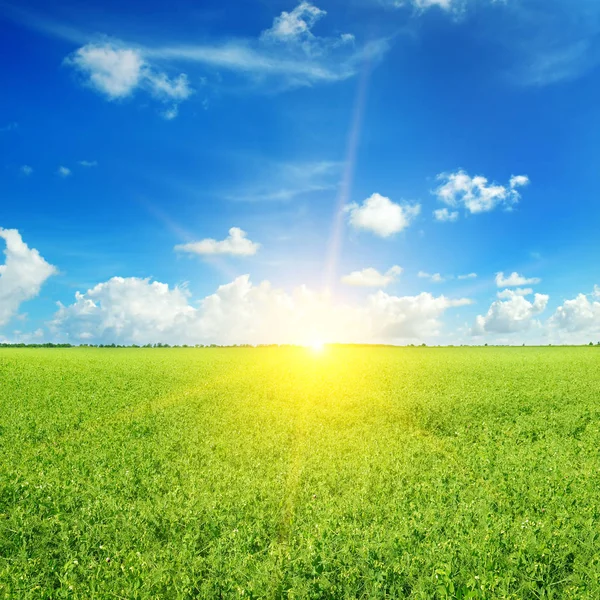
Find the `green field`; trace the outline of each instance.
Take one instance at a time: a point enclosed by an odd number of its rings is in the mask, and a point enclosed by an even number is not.
[[[587,598],[600,599],[600,348],[386,348],[334,347],[319,355],[300,348],[215,349],[2,349],[0,358],[0,598],[297,598]]]

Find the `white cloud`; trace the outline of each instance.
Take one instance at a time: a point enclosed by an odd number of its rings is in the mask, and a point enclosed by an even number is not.
[[[517,188],[529,184],[529,180],[525,175],[513,176],[507,186],[489,183],[487,178],[480,176],[470,177],[463,169],[453,173],[441,173],[437,178],[443,183],[433,192],[440,201],[454,208],[463,206],[468,212],[474,214],[490,211],[499,206],[503,206],[509,210],[521,197]]]
[[[459,5],[462,6],[465,0],[388,0],[390,1],[380,0],[387,4],[396,8],[406,7],[411,6],[420,11],[434,7],[438,7],[446,11],[451,11],[456,9]]]
[[[498,300],[493,302],[485,316],[478,315],[472,331],[472,335],[483,335],[489,333],[511,333],[525,331],[542,325],[533,318],[544,312],[550,296],[539,294],[535,294],[533,302],[520,295],[514,294],[507,300]]]
[[[530,1],[524,2],[505,2],[503,10],[507,16],[501,28],[491,28],[486,32],[494,45],[502,45],[509,69],[506,74],[511,82],[522,85],[543,86],[574,80],[589,73],[600,64],[600,54],[597,42],[597,35],[600,18],[600,6],[596,0],[546,0],[540,3]]]
[[[342,283],[353,286],[364,287],[385,287],[396,280],[398,276],[402,275],[403,269],[396,264],[383,274],[372,268],[366,268],[360,271],[355,271],[341,278]]]
[[[98,165],[97,161],[94,161],[82,160],[78,162],[79,165],[88,168],[95,167]]]
[[[522,175],[518,176],[512,176],[509,182],[511,189],[517,189],[515,188],[520,187],[527,186],[530,182],[529,177]]]
[[[326,15],[326,11],[320,9],[306,1],[303,1],[295,8],[290,12],[283,11],[280,16],[275,18],[273,24],[272,28],[263,31],[261,35],[262,40],[278,42],[292,42],[296,43],[315,38],[311,30],[315,23],[321,18]]]
[[[57,174],[62,177],[65,178],[71,175],[71,170],[68,168],[63,166],[59,166],[57,170]]]
[[[27,165],[24,165],[20,167],[20,171],[23,175],[28,176],[29,176],[33,173],[33,169],[31,166]]]
[[[180,102],[188,98],[193,92],[185,74],[181,74],[171,80],[166,73],[157,70],[147,62],[141,49],[126,47],[114,42],[109,42],[102,44],[91,43],[81,47],[65,59],[64,63],[74,68],[86,78],[85,83],[111,100],[121,99],[131,96],[138,88],[145,90],[154,97],[163,102]]]
[[[24,243],[18,230],[0,228],[0,238],[4,239],[6,246],[4,251],[5,257],[5,263],[0,266],[0,325],[6,324],[12,317],[16,315],[21,304],[26,301],[38,295],[42,285],[49,277],[57,272],[55,268],[44,260],[36,249],[31,249]]]
[[[184,100],[192,89],[179,78],[169,78],[165,70],[184,62],[204,67],[204,71],[194,75],[194,81],[206,80],[213,76],[213,83],[220,88],[239,90],[239,81],[231,82],[227,78],[232,75],[260,90],[275,92],[290,88],[342,81],[355,76],[366,61],[375,64],[386,54],[390,47],[391,38],[375,38],[360,44],[350,32],[330,36],[316,35],[312,28],[318,20],[326,16],[326,12],[307,1],[302,1],[294,8],[274,18],[272,26],[252,37],[223,37],[202,43],[182,44],[178,41],[151,46],[143,46],[115,39],[94,43],[87,43],[65,59],[66,64],[78,70],[89,85],[111,99],[126,98],[139,88],[155,95],[165,91],[171,100],[178,95]],[[29,25],[80,45],[90,36],[64,26],[36,21]]]
[[[138,50],[131,48],[121,48],[109,43],[101,45],[89,44],[81,47],[65,59],[65,63],[75,68],[81,73],[89,78],[87,83],[98,91],[106,95],[111,99],[123,98],[129,96],[139,85],[143,75],[144,60]]]
[[[210,238],[195,242],[175,246],[176,251],[202,255],[210,255],[225,254],[237,256],[250,256],[256,254],[261,245],[253,242],[246,237],[247,233],[237,227],[232,227],[229,231],[229,235],[225,240],[219,241]]]
[[[458,220],[459,215],[458,211],[451,211],[447,208],[441,208],[443,209],[438,209],[433,212],[435,220],[442,222],[454,222]]]
[[[280,16],[275,18],[272,27],[262,32],[260,37],[260,41],[267,44],[285,45],[300,48],[308,57],[319,57],[328,51],[347,44],[353,44],[355,39],[352,34],[345,33],[338,37],[334,38],[318,37],[313,34],[312,29],[316,22],[326,15],[326,11],[320,9],[309,2],[303,1],[290,12],[283,11]]]
[[[427,8],[435,6],[448,10],[452,8],[455,3],[456,5],[456,0],[413,0],[415,5],[420,8]]]
[[[277,201],[286,202],[308,194],[336,189],[343,165],[342,162],[324,160],[309,162],[271,162],[259,161],[251,166],[257,180],[255,183],[251,182],[244,184],[244,188],[230,192],[225,196],[228,200],[249,202],[270,201]]]
[[[577,333],[593,335],[600,334],[600,288],[595,285],[594,292],[590,295],[592,299],[584,294],[580,294],[574,299],[565,301],[556,311],[549,322],[550,326],[556,329],[572,333]]]
[[[516,272],[514,272],[507,277],[505,277],[503,272],[498,272],[495,279],[497,287],[516,287],[530,285],[535,285],[541,282],[541,278],[527,278],[521,275]]]
[[[441,329],[440,318],[447,309],[471,304],[469,299],[453,300],[424,293],[417,296],[395,297],[380,291],[369,296],[363,305],[353,306],[336,304],[330,295],[317,293],[302,285],[291,293],[275,288],[267,281],[254,286],[246,275],[237,278],[197,303],[191,303],[189,291],[184,288],[170,288],[165,284],[144,279],[116,277],[85,292],[76,294],[75,302],[68,306],[60,305],[51,325],[56,336],[62,339],[130,343],[217,343],[221,344],[246,343],[309,343],[315,340],[346,342],[378,342],[397,343],[435,338]]]
[[[467,274],[461,275],[460,275],[456,278],[459,280],[461,280],[474,279],[478,277],[477,273],[473,273],[475,272]]]
[[[181,101],[187,99],[193,93],[186,74],[180,74],[177,78],[171,79],[164,73],[153,73],[149,68],[144,74],[147,83],[152,94],[156,97],[165,101]]]
[[[327,13],[309,2],[303,1],[290,12],[285,11],[275,18],[272,27],[262,32],[258,38],[251,39],[238,38],[219,43],[200,45],[178,45],[144,49],[145,56],[168,60],[187,61],[201,64],[221,72],[228,71],[251,80],[257,86],[276,90],[344,80],[356,75],[366,60],[377,63],[389,49],[389,41],[385,39],[374,39],[362,45],[356,45],[354,36],[348,32],[334,37],[316,36],[311,29]]]
[[[402,231],[408,227],[420,212],[420,205],[402,205],[394,203],[388,198],[375,192],[360,205],[354,203],[346,206],[345,210],[349,213],[349,223],[353,228],[366,230],[385,238]]]
[[[443,276],[439,273],[430,274],[419,270],[418,275],[419,278],[429,279],[433,283],[442,283],[449,279],[453,276]]]
[[[510,299],[516,296],[526,296],[534,294],[532,288],[517,288],[515,289],[506,289],[497,293],[497,297],[500,299]]]
[[[378,0],[382,3],[396,8],[409,7],[413,7],[418,14],[430,9],[436,7],[447,13],[460,16],[466,12],[470,5],[474,5],[477,0]],[[487,0],[488,4],[504,4],[507,0]]]
[[[178,115],[179,114],[178,105],[175,104],[163,112],[162,115],[166,120],[171,120],[175,119]]]
[[[392,4],[396,7],[400,7],[412,5],[419,10],[423,10],[434,7],[438,7],[444,10],[449,11],[456,10],[464,5],[464,0],[393,0]]]

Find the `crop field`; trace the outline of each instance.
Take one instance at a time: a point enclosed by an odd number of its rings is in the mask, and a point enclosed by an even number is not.
[[[329,347],[321,354],[304,348],[118,349],[0,349],[0,599],[99,598],[291,598],[482,598],[600,598],[600,349],[594,348],[444,348]]]

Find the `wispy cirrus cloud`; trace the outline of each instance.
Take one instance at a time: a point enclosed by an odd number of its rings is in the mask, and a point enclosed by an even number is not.
[[[446,14],[454,21],[459,23],[477,15],[477,26],[472,31],[474,36],[482,38],[503,49],[503,61],[509,64],[502,73],[503,78],[516,85],[542,87],[576,79],[592,71],[600,65],[600,4],[595,0],[520,0],[516,1],[498,0],[373,0],[385,7],[412,9],[415,18],[436,9]]]
[[[323,160],[320,161],[301,161],[275,162],[263,161],[256,165],[256,169],[259,173],[257,180],[245,182],[240,188],[228,191],[224,196],[227,200],[247,202],[288,202],[313,193],[337,189],[343,166],[343,162]]]
[[[506,22],[512,24],[512,30],[503,39],[508,54],[514,56],[514,65],[507,73],[507,78],[512,82],[520,85],[541,87],[575,79],[584,76],[600,65],[600,4],[595,0],[547,0],[543,3],[532,0],[522,0],[518,2],[507,2],[504,9],[511,18]],[[499,35],[490,29],[490,33],[495,38]]]
[[[18,123],[16,122],[10,122],[5,125],[0,127],[0,132],[7,132],[14,131],[18,129]]]
[[[333,35],[317,35],[312,29],[318,21],[332,21],[327,12],[308,1],[301,1],[295,8],[275,16],[271,25],[252,36],[216,36],[202,43],[185,43],[163,39],[141,40],[139,35],[128,36],[126,24],[117,31],[106,31],[101,35],[15,7],[10,7],[8,17],[39,31],[81,45],[65,59],[67,64],[77,69],[89,84],[110,99],[129,97],[135,90],[143,89],[152,95],[181,101],[188,98],[191,92],[190,80],[199,81],[211,73],[220,80],[219,87],[226,87],[223,77],[229,74],[237,83],[244,82],[257,91],[276,91],[341,81],[355,76],[365,62],[378,62],[390,49],[390,40],[387,36],[358,41],[351,32]],[[172,107],[162,114],[168,118],[177,114]]]
[[[506,66],[501,74],[505,80],[516,85],[542,87],[576,79],[585,75],[600,65],[600,4],[595,0],[520,0],[516,1],[491,0],[479,3],[479,7],[494,6],[497,10],[490,12],[479,11],[478,25],[472,33],[501,49],[503,62]],[[469,9],[476,4],[476,0],[464,0],[462,15],[476,14]]]
[[[389,40],[385,38],[374,39],[359,45],[352,33],[346,33],[336,36],[317,36],[312,30],[317,21],[325,17],[327,12],[304,0],[290,12],[284,11],[275,18],[272,26],[262,31],[257,38],[240,38],[209,44],[156,46],[145,50],[146,55],[162,59],[196,63],[206,68],[225,70],[250,81],[257,86],[280,90],[293,87],[311,86],[321,83],[330,83],[354,77],[364,61],[376,62],[381,59],[389,49]]]

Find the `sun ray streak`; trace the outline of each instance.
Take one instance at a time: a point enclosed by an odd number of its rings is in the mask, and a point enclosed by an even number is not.
[[[341,252],[343,237],[344,208],[351,196],[357,157],[365,114],[368,87],[371,71],[371,60],[367,57],[362,66],[347,144],[345,166],[343,175],[335,207],[332,228],[330,236],[324,275],[324,289],[331,289],[334,285],[339,257]]]

